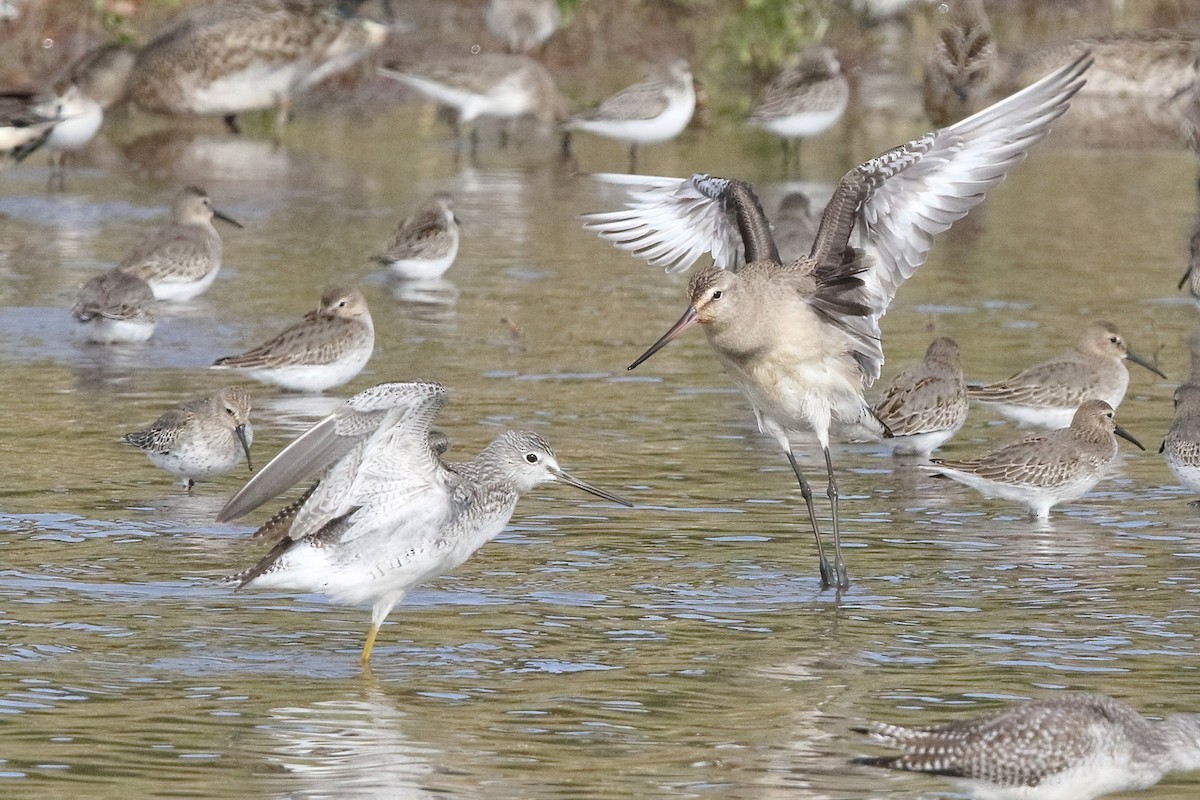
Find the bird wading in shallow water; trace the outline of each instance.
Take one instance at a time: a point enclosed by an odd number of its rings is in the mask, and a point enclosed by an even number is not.
[[[865,387],[878,378],[883,360],[879,322],[899,287],[925,260],[934,238],[980,202],[1048,131],[1050,123],[1067,110],[1069,98],[1080,88],[1091,59],[1084,55],[1020,92],[951,127],[932,132],[863,163],[844,175],[825,209],[810,256],[782,264],[759,201],[748,183],[700,174],[687,178],[613,179],[639,186],[624,210],[586,215],[586,226],[622,248],[675,272],[688,268],[702,253],[711,252],[715,264],[697,273],[688,285],[689,305],[678,321],[628,369],[632,370],[685,330],[699,323],[721,365],[754,407],[760,430],[770,435],[786,454],[798,480],[816,540],[822,587],[849,585],[840,546],[838,494],[829,447],[831,431],[861,439],[888,435],[862,395]],[[824,454],[834,536],[834,566],[825,557],[810,487],[792,453],[791,435],[805,427],[814,431]]]
[[[436,382],[385,383],[359,393],[284,449],[226,504],[216,519],[220,522],[238,519],[311,474],[320,474],[319,481],[260,528],[256,535],[279,538],[278,543],[255,567],[235,576],[240,588],[275,588],[322,593],[341,605],[372,604],[372,624],[359,660],[367,666],[378,630],[393,607],[413,586],[456,568],[505,528],[521,495],[546,482],[562,482],[624,506],[629,501],[578,480],[562,470],[548,444],[534,432],[508,431],[495,438],[475,459],[455,464],[441,459],[448,440],[430,427],[447,398],[447,390]]]

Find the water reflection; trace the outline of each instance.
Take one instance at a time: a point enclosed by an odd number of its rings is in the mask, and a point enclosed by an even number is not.
[[[389,280],[390,291],[406,317],[416,322],[435,327],[453,326],[456,318],[456,306],[459,296],[459,290],[455,284],[447,280],[439,278],[430,280]]]

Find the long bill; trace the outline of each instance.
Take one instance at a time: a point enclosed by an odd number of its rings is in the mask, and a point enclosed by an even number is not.
[[[245,425],[238,425],[235,429],[235,433],[242,447],[245,454],[249,471],[253,473],[253,467],[250,452],[250,445],[246,435]]]
[[[634,504],[630,501],[615,494],[591,485],[572,476],[568,473],[560,469],[553,471],[557,480],[612,502],[632,508]]]
[[[1128,349],[1126,351],[1126,358],[1130,361],[1143,367],[1165,379],[1168,377],[1155,366],[1141,356]]]
[[[632,370],[648,359],[684,331],[698,322],[697,312],[693,306],[689,306],[688,308],[676,323],[646,351],[631,364],[627,369]]]
[[[1114,426],[1114,433],[1132,443],[1140,449],[1144,451],[1145,449],[1143,445],[1126,430],[1119,425]]]
[[[244,226],[238,221],[220,210],[214,209],[212,211],[214,217],[244,230]]]

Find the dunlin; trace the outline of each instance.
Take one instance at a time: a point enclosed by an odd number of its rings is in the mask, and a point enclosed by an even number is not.
[[[239,355],[220,358],[213,364],[214,368],[231,368],[243,370],[251,378],[292,391],[305,392],[321,392],[348,382],[360,373],[374,350],[374,326],[365,298],[357,289],[329,285],[324,290],[317,309],[309,312],[299,321],[263,344]]]
[[[647,179],[623,211],[589,215],[587,226],[615,244],[673,272],[685,269],[707,251],[716,262],[693,277],[689,285],[689,306],[678,322],[629,368],[636,367],[687,328],[701,323],[716,357],[753,406],[761,429],[772,437],[787,456],[799,482],[817,542],[822,584],[849,585],[840,551],[838,494],[829,447],[831,429],[852,430],[856,438],[886,433],[863,397],[864,388],[878,377],[883,360],[879,323],[900,284],[925,261],[934,236],[968,213],[1044,135],[1082,83],[1089,62],[1084,57],[1010,97],[949,128],[933,132],[891,150],[851,170],[840,182],[823,214],[820,231],[809,256],[787,265],[781,263],[767,220],[751,187],[745,182],[695,175],[688,179]],[[832,571],[824,555],[810,489],[792,453],[792,432],[811,427],[824,452],[834,533],[835,565]],[[736,270],[740,253],[744,253],[745,266]]]
[[[47,149],[63,154],[80,150],[90,142],[101,126],[105,111],[124,98],[126,83],[136,57],[135,51],[123,44],[111,43],[93,49],[72,64],[54,87],[64,120],[55,125],[46,143]]]
[[[543,65],[528,56],[485,53],[409,66],[380,69],[379,73],[403,83],[431,100],[454,109],[457,113],[456,140],[461,145],[461,125],[470,126],[470,145],[474,153],[478,143],[475,121],[480,118],[491,118],[506,121],[530,116],[545,124],[557,123],[566,117],[567,105],[552,77]]]
[[[800,259],[809,254],[816,238],[820,217],[818,211],[813,208],[809,196],[802,191],[796,190],[788,193],[781,199],[778,209],[772,220],[773,234],[782,263],[789,263]]]
[[[249,450],[253,437],[249,416],[251,405],[250,396],[240,387],[228,387],[207,398],[192,401],[166,412],[147,428],[125,434],[123,441],[144,451],[153,464],[180,478],[183,484],[190,489],[196,481],[224,474],[235,467],[244,454],[248,467],[253,471]]]
[[[490,32],[504,43],[509,53],[528,53],[540,47],[557,31],[560,21],[560,12],[556,0],[489,0],[485,9],[485,22]]]
[[[1130,706],[1103,695],[1068,694],[1061,697],[1026,702],[1001,711],[939,725],[912,727],[873,722],[857,730],[884,744],[904,750],[904,755],[854,759],[858,764],[945,776],[981,800],[1090,800],[1107,794],[1149,788],[1170,772],[1200,770],[1200,714],[1176,714],[1159,721],[1148,720]]]
[[[1080,405],[1067,428],[1029,435],[975,458],[956,460],[932,459],[932,470],[973,488],[989,497],[997,497],[1023,504],[1037,519],[1047,518],[1051,507],[1083,496],[1103,478],[1119,453],[1115,436],[1121,436],[1141,449],[1142,445],[1115,422],[1115,413],[1109,404],[1101,400],[1087,400]]]
[[[150,338],[156,326],[156,302],[148,284],[139,278],[116,269],[112,269],[91,279],[83,286],[71,311],[72,315],[84,328],[85,336],[89,341],[104,344],[144,342]]]
[[[387,27],[375,22],[336,15],[316,3],[287,0],[235,0],[198,6],[185,12],[140,50],[129,81],[129,98],[144,110],[164,115],[220,115],[232,131],[237,131],[236,115],[249,111],[274,108],[278,110],[277,122],[285,122],[292,98],[333,74],[350,68],[378,49],[386,37]]]
[[[675,138],[686,128],[695,110],[696,98],[692,73],[685,59],[677,59],[650,72],[645,79],[621,90],[604,100],[594,109],[571,117],[562,125],[566,131],[579,130],[624,142],[629,145],[629,171],[636,172],[637,145],[656,143]],[[569,148],[569,140],[565,140],[564,147]]]
[[[782,138],[785,163],[798,160],[798,152],[793,152],[792,142],[802,138],[815,136],[831,128],[844,115],[849,99],[849,88],[835,51],[828,47],[816,47],[803,52],[796,66],[783,70],[767,87],[749,115],[748,123]]]
[[[1194,492],[1200,492],[1200,384],[1187,383],[1178,387],[1174,394],[1175,413],[1174,418],[1160,448],[1169,467],[1183,486]],[[1193,501],[1190,505],[1200,508],[1200,501]]]
[[[375,258],[378,262],[390,268],[391,272],[401,279],[426,281],[440,278],[456,259],[460,239],[458,221],[454,213],[449,195],[440,192],[425,201],[409,216],[401,220],[386,250]]]
[[[220,237],[211,222],[214,217],[240,228],[241,224],[221,211],[214,209],[207,193],[198,187],[188,186],[178,195],[173,203],[170,223],[136,246],[116,268],[147,282],[157,300],[186,301],[206,291],[215,279],[221,266],[222,245]]]
[[[263,533],[283,537],[254,568],[235,576],[240,587],[320,592],[339,604],[372,604],[372,624],[359,660],[367,665],[378,630],[389,612],[413,586],[456,568],[505,528],[521,495],[546,482],[564,482],[615,503],[631,505],[620,497],[586,484],[562,470],[547,443],[535,433],[511,431],[501,434],[470,462],[448,464],[432,447],[430,426],[448,396],[445,388],[435,383],[385,383],[356,395],[288,446],[234,496],[216,518],[221,522],[239,518],[311,474],[321,474],[319,482],[264,526]]]
[[[951,438],[965,423],[969,406],[963,372],[959,362],[960,348],[951,338],[941,337],[930,343],[922,362],[900,373],[888,386],[873,406],[874,414],[893,436],[882,440],[894,454],[927,456]]]
[[[953,123],[973,112],[990,87],[996,68],[997,52],[982,0],[952,0],[924,69],[923,98],[925,111],[935,125],[944,126]]]
[[[1129,360],[1164,378],[1164,374],[1149,362],[1131,350],[1114,324],[1106,321],[1096,321],[1087,326],[1074,349],[1027,368],[1004,380],[988,385],[968,385],[968,398],[988,406],[1022,426],[1066,428],[1082,401],[1099,398],[1115,409],[1123,400],[1130,376],[1123,362]]]

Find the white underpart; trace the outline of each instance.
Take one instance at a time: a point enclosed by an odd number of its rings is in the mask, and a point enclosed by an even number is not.
[[[1049,517],[1049,510],[1052,506],[1080,498],[1093,488],[1103,478],[1103,472],[1076,479],[1052,488],[1038,488],[1027,486],[1003,483],[983,478],[968,472],[963,472],[934,464],[933,469],[990,497],[995,497],[1019,503],[1025,506],[1033,516],[1042,519]]]
[[[459,247],[459,237],[453,237],[450,249],[446,254],[435,259],[426,259],[417,257],[389,260],[388,265],[390,270],[398,277],[405,280],[423,281],[436,279],[442,276],[453,263],[456,258]]]
[[[962,426],[962,423],[954,428],[911,435],[898,436],[882,439],[881,444],[896,455],[927,456],[955,435]]]
[[[669,140],[679,135],[691,120],[695,107],[695,92],[690,82],[684,91],[672,93],[667,106],[661,114],[652,118],[639,120],[589,119],[576,119],[569,122],[568,127],[629,143],[646,144]]]
[[[284,65],[256,64],[238,72],[222,76],[206,85],[198,85],[194,76],[181,77],[180,82],[184,96],[190,98],[189,111],[198,114],[226,115],[278,106],[283,98],[289,97],[293,89],[308,70],[306,65],[293,63]]]
[[[155,328],[155,322],[123,320],[115,320],[102,317],[96,317],[89,321],[81,323],[87,340],[99,344],[138,343],[146,341],[152,336]]]
[[[232,470],[245,455],[241,447],[241,443],[234,437],[234,446],[224,453],[216,452],[205,439],[198,442],[183,440],[175,442],[168,453],[145,451],[149,459],[154,465],[182,478],[185,484],[188,479],[198,480],[220,475]],[[245,424],[245,434],[247,445],[252,444],[253,432],[250,422]]]
[[[790,139],[814,136],[827,130],[837,123],[845,111],[848,101],[848,94],[835,108],[821,111],[804,111],[784,116],[752,120],[751,124],[783,138]]]
[[[198,280],[176,279],[165,279],[149,280],[148,284],[156,300],[177,301],[187,301],[201,294],[208,289],[215,280],[220,268],[220,262],[216,261],[211,270]]]
[[[301,365],[244,369],[245,374],[256,380],[291,391],[304,392],[321,392],[348,382],[361,371],[371,356],[372,348],[365,348],[361,353],[354,353],[336,361],[321,365]]]
[[[481,116],[509,119],[520,117],[532,111],[532,101],[528,89],[524,86],[520,74],[510,75],[498,83],[485,95],[445,85],[418,76],[382,70],[380,71],[402,81],[434,101],[457,108],[462,122],[469,123]]]
[[[81,94],[77,88],[73,86],[60,98],[61,112],[64,119],[55,125],[45,145],[49,149],[60,151],[73,151],[81,149],[88,144],[98,131],[103,121],[103,110],[98,103]]]

